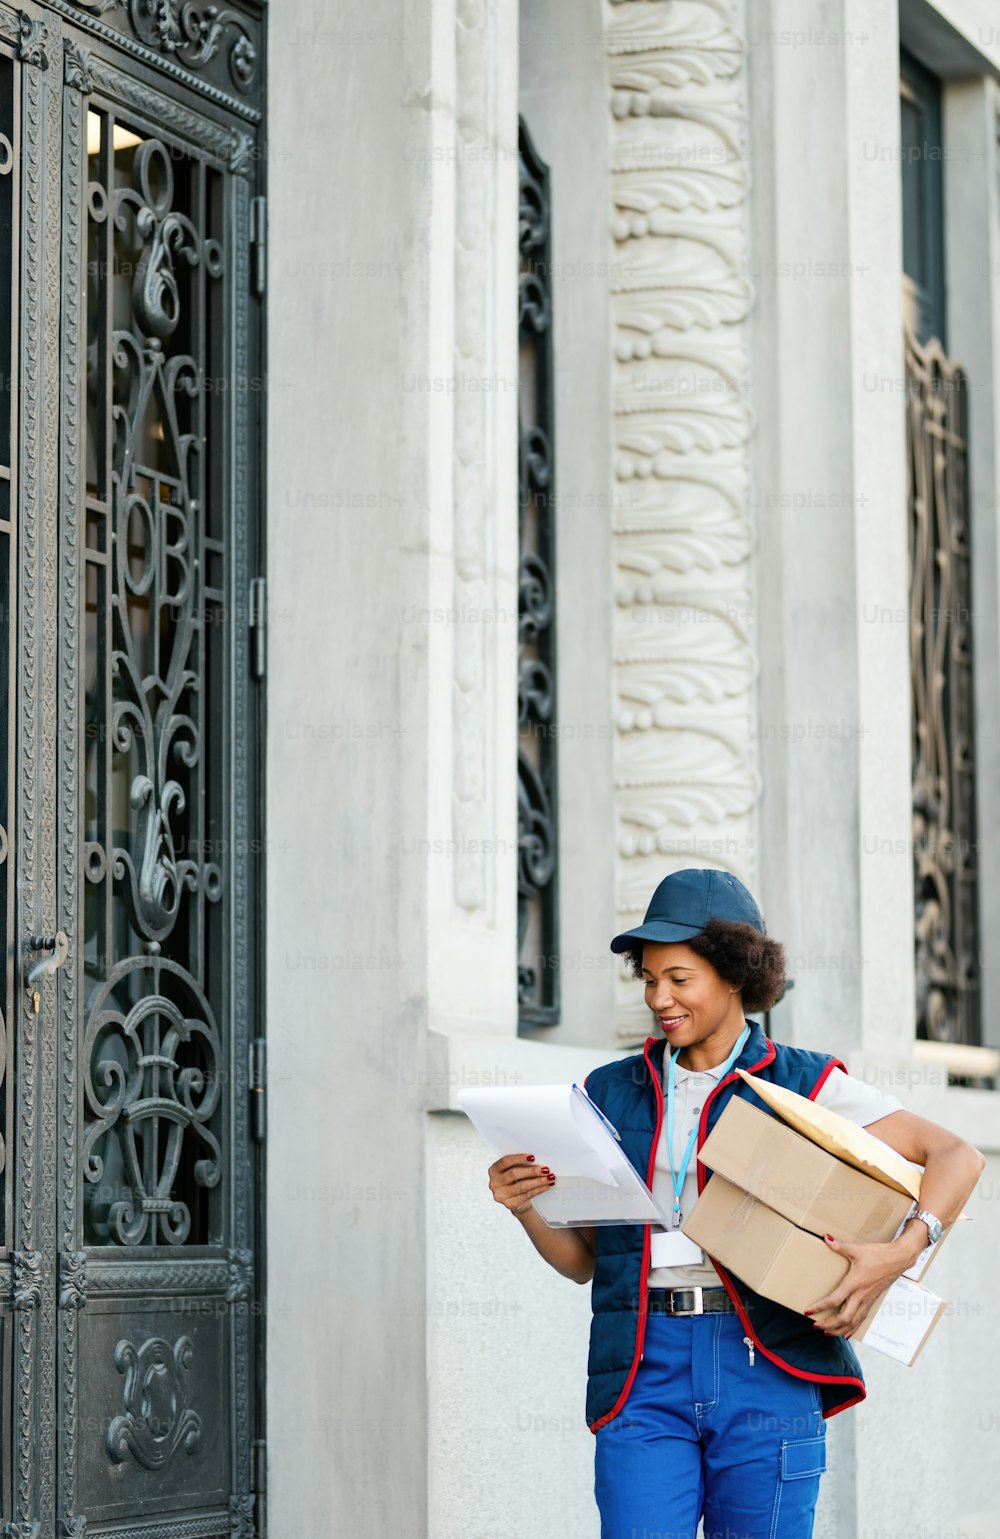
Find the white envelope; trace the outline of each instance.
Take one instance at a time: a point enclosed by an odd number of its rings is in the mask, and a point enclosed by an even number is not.
[[[946,1308],[945,1301],[903,1274],[892,1283],[875,1312],[871,1313],[854,1334],[852,1340],[861,1341],[875,1350],[907,1365],[913,1365],[931,1331]]]

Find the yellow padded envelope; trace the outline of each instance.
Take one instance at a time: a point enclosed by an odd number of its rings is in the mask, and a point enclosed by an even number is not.
[[[797,1093],[759,1078],[742,1070],[736,1070],[744,1082],[792,1128],[835,1156],[862,1172],[899,1191],[919,1200],[922,1171],[866,1130],[827,1108]]]

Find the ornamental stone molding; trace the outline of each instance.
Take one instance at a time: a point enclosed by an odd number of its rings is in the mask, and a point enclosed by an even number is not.
[[[617,930],[639,920],[658,881],[670,871],[692,865],[724,867],[752,886],[755,876],[754,825],[761,785],[754,734],[757,665],[752,618],[753,527],[748,516],[750,412],[747,319],[753,296],[748,278],[746,48],[737,7],[724,0],[605,0],[605,32],[610,92],[611,132],[615,616],[613,624]],[[621,1041],[642,1041],[650,1021],[634,982],[623,973],[618,984],[616,1028]]]

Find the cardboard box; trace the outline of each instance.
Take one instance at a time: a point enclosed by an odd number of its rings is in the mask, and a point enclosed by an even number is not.
[[[903,1273],[873,1306],[865,1320],[852,1336],[852,1341],[862,1341],[875,1350],[909,1366],[915,1362],[932,1331],[946,1309],[944,1300]]]
[[[743,1082],[779,1115],[782,1121],[809,1141],[854,1169],[900,1193],[910,1195],[914,1200],[889,1240],[894,1238],[918,1204],[923,1167],[908,1160],[867,1130],[809,1099],[738,1069]],[[954,1226],[947,1225],[938,1243],[926,1248],[902,1275],[915,1281],[922,1280]],[[850,1234],[830,1228],[837,1238],[850,1239]],[[969,1222],[969,1215],[963,1211],[955,1222]]]
[[[737,1070],[744,1083],[797,1132],[863,1173],[917,1199],[923,1170],[863,1128],[809,1098],[754,1076],[742,1070]]]
[[[801,1313],[836,1287],[848,1269],[848,1262],[818,1238],[800,1227],[719,1174],[713,1174],[681,1229],[731,1272],[760,1294]]]
[[[744,1082],[779,1116],[775,1119],[737,1095],[731,1098],[698,1156],[714,1173],[682,1227],[708,1254],[760,1294],[801,1313],[835,1289],[849,1265],[818,1236],[829,1232],[844,1240],[863,1243],[892,1240],[916,1206],[923,1170],[862,1128],[799,1095],[739,1071]],[[927,1248],[875,1303],[852,1338],[907,1365],[914,1363],[947,1305],[920,1282],[953,1226],[949,1225],[935,1246]]]
[[[913,1206],[911,1198],[834,1156],[784,1123],[739,1097],[733,1095],[697,1157],[714,1172],[732,1182],[799,1227],[821,1237],[829,1232],[839,1239],[854,1242],[887,1242],[893,1239]]]

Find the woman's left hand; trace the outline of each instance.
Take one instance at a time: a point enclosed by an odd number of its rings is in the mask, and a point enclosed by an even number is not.
[[[816,1325],[832,1335],[850,1336],[862,1323],[876,1299],[912,1264],[919,1252],[909,1248],[901,1250],[898,1242],[876,1243],[852,1243],[839,1241],[828,1235],[824,1237],[828,1246],[849,1261],[850,1267],[837,1287],[803,1312],[812,1317]]]

